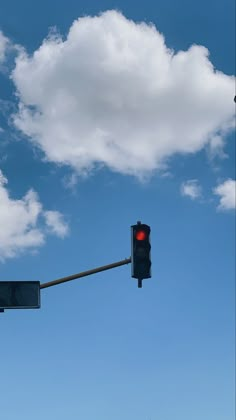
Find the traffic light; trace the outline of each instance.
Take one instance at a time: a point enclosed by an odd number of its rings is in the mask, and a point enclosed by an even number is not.
[[[142,286],[142,280],[146,279],[151,277],[151,261],[150,252],[151,248],[150,241],[150,232],[151,230],[149,226],[138,221],[136,225],[131,226],[131,265],[132,277],[138,279],[138,287],[141,288]]]
[[[40,281],[0,281],[0,310],[9,309],[33,309],[40,308]]]

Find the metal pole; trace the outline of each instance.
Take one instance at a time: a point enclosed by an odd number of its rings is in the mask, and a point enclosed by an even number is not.
[[[124,265],[131,263],[131,258],[128,258],[111,264],[95,268],[90,270],[75,274],[45,283],[40,284],[40,289],[46,288],[59,284],[67,282],[73,280],[90,275],[103,271],[107,270]]]
[[[142,288],[142,279],[138,279],[138,288]]]

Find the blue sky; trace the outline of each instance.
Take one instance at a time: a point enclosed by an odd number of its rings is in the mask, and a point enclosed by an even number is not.
[[[135,1],[93,1],[41,2],[2,0],[0,7],[0,269],[2,280],[37,280],[43,282],[130,257],[130,226],[140,220],[152,228],[152,278],[145,281],[141,290],[130,274],[130,265],[41,291],[41,310],[9,310],[0,316],[1,341],[0,410],[3,420],[59,420],[63,419],[106,420],[234,420],[235,324],[235,185],[234,76],[235,70],[234,41],[234,2],[207,2]]]

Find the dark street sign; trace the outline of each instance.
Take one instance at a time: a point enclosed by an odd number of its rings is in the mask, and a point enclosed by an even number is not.
[[[0,281],[0,309],[33,309],[40,308],[40,281]]]

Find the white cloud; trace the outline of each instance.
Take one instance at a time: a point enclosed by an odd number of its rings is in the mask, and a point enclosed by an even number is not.
[[[8,182],[7,178],[3,175],[2,171],[0,169],[0,188],[4,186],[4,185],[8,183]]]
[[[234,105],[232,99],[234,88],[234,77],[215,71],[209,59],[208,50],[202,46],[193,45],[186,51],[173,52],[166,46],[164,38],[155,27],[144,23],[137,24],[115,11],[108,11],[97,17],[85,17],[77,20],[73,23],[65,40],[55,33],[44,40],[39,49],[31,56],[21,51],[18,56],[12,76],[19,96],[19,109],[14,118],[15,125],[43,150],[47,160],[68,165],[79,172],[85,173],[95,166],[105,165],[114,171],[141,176],[155,169],[161,168],[174,153],[194,153],[208,145],[217,136],[220,145],[220,138],[234,127]]]
[[[216,135],[214,137],[213,135],[209,143],[209,148],[208,153],[210,160],[214,160],[217,157],[221,159],[223,159],[227,158],[227,154],[224,151],[224,142],[222,136]]]
[[[50,230],[58,236],[64,238],[68,233],[68,225],[66,225],[63,219],[63,216],[57,211],[44,211],[43,216],[44,216],[46,221],[46,225],[50,228]]]
[[[67,189],[74,193],[76,192],[76,187],[78,180],[78,174],[74,172],[73,172],[70,174],[65,176],[62,181],[63,186]]]
[[[181,193],[183,196],[187,196],[194,200],[201,197],[202,193],[202,191],[201,187],[196,179],[192,179],[194,180],[189,180],[181,184]]]
[[[9,39],[3,35],[2,31],[0,31],[0,63],[4,61],[5,60],[5,56],[7,49],[7,48],[9,44]]]
[[[62,238],[67,232],[68,228],[59,212],[48,211],[44,211],[42,205],[39,200],[37,193],[31,189],[26,194],[22,199],[12,199],[6,187],[7,183],[7,180],[0,170],[0,248],[0,261],[17,256],[18,255],[27,250],[33,250],[44,244],[46,239],[46,226],[39,222],[42,216],[46,217],[47,224],[51,227],[53,233]]]
[[[219,185],[213,190],[214,194],[219,196],[220,198],[220,204],[218,205],[218,209],[221,210],[231,210],[236,208],[236,181],[232,179],[228,179]]]

